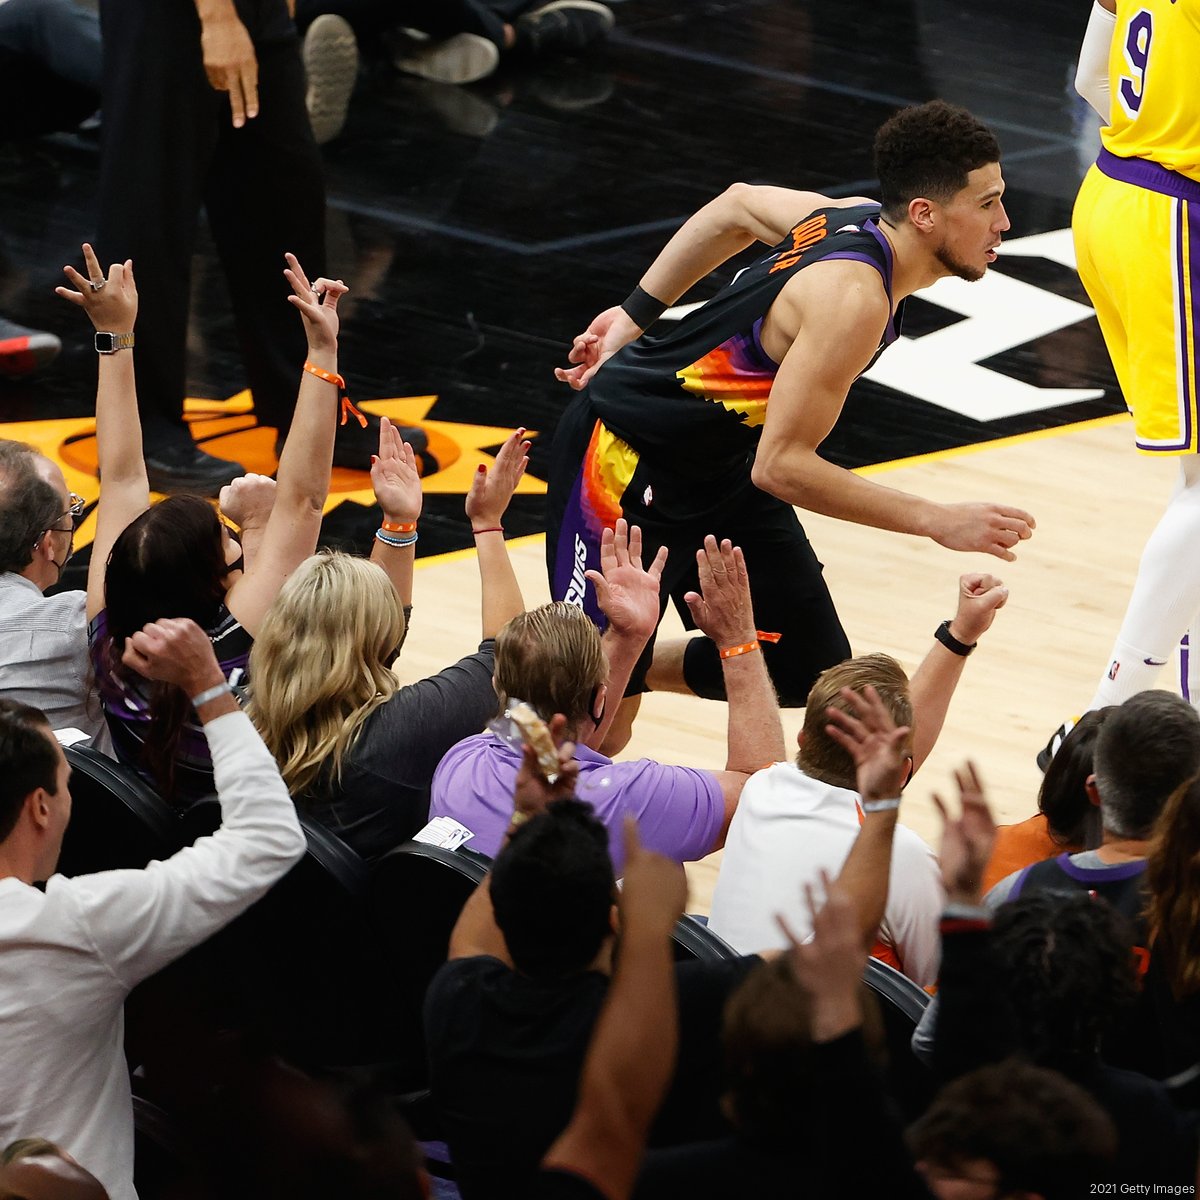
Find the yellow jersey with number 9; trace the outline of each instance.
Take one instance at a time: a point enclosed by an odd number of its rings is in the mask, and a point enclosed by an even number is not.
[[[1127,158],[1146,158],[1200,182],[1200,0],[1117,0],[1116,23],[1108,61],[1111,90],[1110,124],[1101,131],[1103,145],[1113,154]]]

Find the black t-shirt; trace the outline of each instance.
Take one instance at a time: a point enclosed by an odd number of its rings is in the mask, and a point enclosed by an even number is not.
[[[464,1200],[527,1196],[533,1171],[573,1114],[582,1067],[594,1025],[607,994],[608,976],[588,971],[565,979],[538,981],[518,974],[493,957],[471,957],[446,963],[432,982],[424,1006],[433,1093]],[[719,1030],[725,1001],[759,959],[749,956],[717,963],[688,962],[677,965],[680,1020],[680,1046],[676,1078],[660,1119],[659,1129],[686,1130],[690,1140],[721,1127],[716,1113],[720,1086]]]
[[[493,683],[494,639],[482,642],[478,651],[433,676],[404,687],[371,714],[345,760],[338,786],[328,781],[296,800],[301,811],[322,823],[365,859],[373,860],[412,837],[428,820],[429,790],[435,770],[445,753],[461,740],[479,733],[498,708]]]

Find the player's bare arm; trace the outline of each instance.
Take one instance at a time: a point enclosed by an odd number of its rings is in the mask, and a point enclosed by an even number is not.
[[[775,186],[735,183],[689,218],[664,247],[638,283],[644,294],[666,306],[674,303],[701,279],[756,241],[775,247],[799,221],[821,207],[846,207],[874,201],[860,197],[834,199],[813,191],[799,191]],[[600,313],[574,341],[568,359],[572,367],[555,369],[556,378],[580,391],[607,359],[640,336],[646,326],[639,325],[622,306],[616,306]]]
[[[822,459],[816,450],[838,420],[850,386],[874,356],[890,313],[876,273],[861,263],[837,261],[815,265],[786,288],[771,309],[775,336],[794,322],[796,334],[782,361],[774,383],[752,476],[757,487],[801,508],[860,524],[928,537],[951,549],[987,552],[1010,562],[1015,545],[1031,536],[1034,518],[1020,509],[989,503],[941,504],[877,484]],[[774,355],[770,327],[764,328],[764,349]]]

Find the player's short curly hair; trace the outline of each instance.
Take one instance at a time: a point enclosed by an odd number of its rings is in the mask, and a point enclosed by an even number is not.
[[[903,220],[910,200],[920,196],[944,203],[966,186],[969,172],[1000,160],[1000,148],[992,131],[965,109],[936,100],[920,105],[907,107],[894,114],[877,132],[874,145],[875,170],[880,182],[883,216],[895,224]]]

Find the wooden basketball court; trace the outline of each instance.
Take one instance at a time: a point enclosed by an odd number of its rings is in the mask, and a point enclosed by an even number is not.
[[[947,501],[999,498],[1033,511],[1039,526],[1014,563],[944,550],[932,542],[802,513],[856,653],[881,650],[894,654],[911,673],[931,645],[936,624],[953,613],[959,573],[989,570],[1011,587],[1010,600],[970,660],[935,752],[908,789],[902,819],[937,846],[938,821],[930,795],[953,796],[953,768],[969,755],[979,765],[1000,821],[1020,819],[1035,811],[1039,779],[1034,757],[1056,725],[1088,703],[1124,610],[1142,544],[1161,512],[1174,477],[1175,465],[1134,454],[1128,417],[1114,416],[996,442],[863,469],[880,483]],[[473,551],[419,560],[412,631],[398,668],[405,681],[416,680],[474,649],[478,634],[478,585]],[[653,693],[646,698],[626,755],[708,768],[724,766],[726,706],[689,697]],[[541,535],[509,543],[529,607],[548,600]],[[706,911],[720,855],[689,868],[692,911]],[[790,746],[803,719],[803,710],[786,710],[783,723]],[[669,611],[663,635],[682,632],[674,613]],[[1163,687],[1175,686],[1170,667],[1163,669]]]

